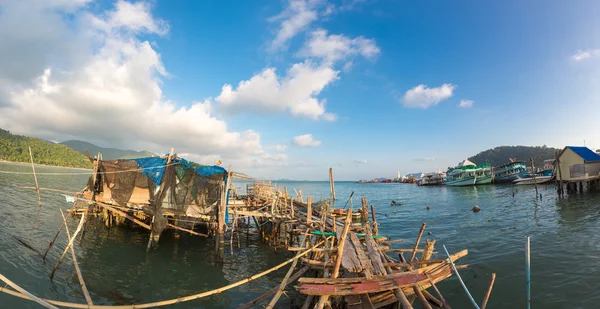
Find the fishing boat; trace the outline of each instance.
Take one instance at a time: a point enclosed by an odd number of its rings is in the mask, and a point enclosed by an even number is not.
[[[437,171],[438,172],[433,172],[426,174],[421,178],[417,181],[417,185],[422,186],[442,185],[444,182],[446,178],[446,174],[445,172]]]
[[[446,179],[444,184],[450,186],[470,186],[486,184],[490,184],[492,181],[492,173],[491,168],[489,163],[478,165],[468,160],[465,160],[458,165],[458,166],[454,168],[449,170],[446,174]]]
[[[535,174],[529,174],[524,177],[519,177],[512,182],[512,184],[517,185],[527,185],[542,184],[547,183],[553,180],[554,179],[553,172],[551,169],[544,169],[544,170]]]
[[[506,164],[493,168],[494,179],[494,183],[510,183],[516,179],[526,177],[529,173],[526,166],[525,162],[521,161],[516,161],[512,158],[509,158],[510,162]]]

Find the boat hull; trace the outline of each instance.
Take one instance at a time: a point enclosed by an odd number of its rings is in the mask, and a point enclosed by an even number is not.
[[[534,181],[534,177],[524,178],[519,178],[511,182],[515,185],[526,185],[543,184],[552,181],[553,177],[554,176],[536,176]]]
[[[469,186],[480,185],[489,184],[493,181],[492,180],[491,174],[490,176],[472,177],[465,178],[457,180],[447,181],[446,180],[445,185],[450,186]]]

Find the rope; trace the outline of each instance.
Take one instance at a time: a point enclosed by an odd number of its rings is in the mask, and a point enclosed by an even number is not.
[[[138,171],[142,171],[150,169],[164,168],[165,167],[180,164],[178,163],[170,163],[170,164],[152,167],[133,169],[127,170],[123,170],[111,172],[97,172],[97,174],[114,174],[121,173]],[[92,175],[92,170],[87,172],[62,173],[44,173],[36,172],[35,175],[42,175],[63,176],[86,175]],[[33,175],[33,172],[28,172],[6,171],[0,171],[0,173],[7,174],[31,175]]]
[[[132,309],[151,308],[170,305],[202,298],[223,292],[257,279],[274,271],[306,255],[327,241],[328,241],[333,237],[328,237],[310,248],[290,259],[270,269],[264,271],[260,273],[239,281],[210,291],[178,298],[151,303],[115,306],[95,305],[91,305],[78,303],[74,303],[44,299],[37,299],[39,300],[53,305],[72,308],[91,309]],[[3,288],[0,291],[13,296],[29,300],[35,300],[28,295]],[[0,274],[0,280],[7,282],[8,279]],[[24,292],[28,293],[27,291],[23,290]]]

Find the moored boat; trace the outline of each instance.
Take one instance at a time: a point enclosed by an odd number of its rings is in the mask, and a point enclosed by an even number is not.
[[[517,185],[525,185],[542,184],[547,183],[553,180],[554,179],[553,172],[551,169],[547,169],[535,174],[535,177],[532,173],[524,177],[520,177],[513,181],[512,184]]]
[[[450,186],[470,186],[486,184],[490,184],[492,181],[492,175],[491,168],[489,163],[485,163],[480,165],[477,165],[469,160],[465,160],[456,167],[450,170],[446,174],[446,180],[443,184]]]
[[[494,179],[493,183],[509,183],[519,178],[525,177],[528,173],[527,168],[524,161],[516,161],[510,157],[510,163],[509,163],[493,168]]]
[[[422,186],[442,185],[444,182],[446,178],[446,174],[445,172],[437,171],[438,172],[433,172],[426,174],[421,178],[417,181],[417,185]]]

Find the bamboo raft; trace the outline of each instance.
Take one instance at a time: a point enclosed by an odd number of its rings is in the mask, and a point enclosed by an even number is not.
[[[78,278],[87,303],[83,304],[37,298],[0,274],[0,279],[13,289],[1,288],[0,292],[37,302],[41,305],[50,308],[57,306],[73,308],[151,308],[174,304],[214,295],[254,280],[290,264],[290,268],[280,284],[239,308],[251,308],[270,298],[267,308],[273,308],[289,285],[304,298],[300,308],[398,308],[411,309],[417,300],[423,308],[450,308],[436,285],[468,265],[454,266],[454,262],[467,255],[469,251],[463,250],[441,259],[433,259],[436,240],[427,239],[421,248],[421,242],[426,226],[424,222],[410,248],[393,248],[400,240],[390,240],[380,234],[375,209],[363,196],[360,209],[353,210],[351,195],[349,209],[331,209],[330,199],[314,202],[310,195],[304,200],[301,189],[292,197],[286,188],[281,188],[268,181],[257,181],[247,186],[245,195],[232,194],[231,169],[212,178],[213,190],[205,190],[202,196],[194,196],[195,205],[186,205],[191,199],[191,190],[187,190],[182,201],[183,209],[168,199],[182,190],[178,185],[183,181],[173,182],[178,160],[172,150],[165,162],[163,180],[156,186],[135,187],[125,203],[115,201],[111,194],[118,189],[119,182],[101,172],[106,165],[118,166],[120,162],[103,162],[100,153],[94,163],[94,170],[87,187],[75,194],[73,208],[67,214],[56,235],[60,233],[69,216],[82,215],[78,227],[72,235],[67,231],[69,242],[58,263],[52,271],[51,278],[69,249],[71,251]],[[214,234],[217,245],[216,256],[223,258],[225,232],[229,233],[232,254],[234,237],[242,232],[241,225],[248,232],[252,220],[261,240],[276,250],[285,250],[296,255],[286,261],[251,277],[217,289],[174,299],[151,303],[120,306],[104,306],[94,305],[77,264],[74,251],[75,238],[84,234],[86,217],[94,213],[103,217],[107,226],[127,221],[150,231],[148,248],[157,242],[161,231],[155,228],[158,221],[166,221],[163,227],[204,237]],[[206,216],[190,215],[189,207],[205,207]],[[186,174],[188,185],[195,184],[198,174]],[[200,232],[198,222],[206,222],[210,233]],[[333,174],[330,169],[331,201],[334,197]],[[487,304],[493,283],[493,279],[483,305]],[[47,248],[44,258],[56,240],[55,236]],[[225,223],[225,214],[228,210],[231,221]],[[139,181],[138,174],[131,174],[133,181]],[[36,186],[36,191],[45,190]],[[204,203],[197,203],[201,197]]]

